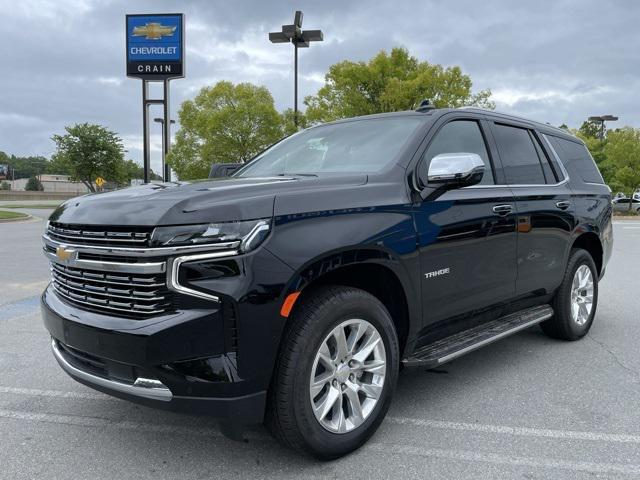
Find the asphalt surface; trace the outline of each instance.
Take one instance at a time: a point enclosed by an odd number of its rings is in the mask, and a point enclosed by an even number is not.
[[[74,382],[59,369],[49,350],[49,338],[40,320],[37,298],[47,282],[48,268],[40,249],[41,219],[27,222],[0,224],[0,479],[57,479],[174,478],[179,480],[202,478],[526,478],[640,478],[640,330],[637,288],[640,265],[640,222],[616,222],[614,255],[601,286],[597,318],[587,339],[571,343],[548,339],[535,327],[459,359],[436,371],[406,370],[401,373],[398,390],[387,418],[373,438],[360,450],[335,462],[321,463],[279,447],[261,426],[251,430],[245,443],[225,439],[212,420],[158,411],[108,397]],[[33,216],[46,217],[47,210],[28,210]]]

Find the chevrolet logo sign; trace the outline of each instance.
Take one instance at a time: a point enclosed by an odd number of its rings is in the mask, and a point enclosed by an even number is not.
[[[133,36],[144,36],[148,40],[159,40],[165,36],[173,36],[177,26],[165,26],[160,23],[155,22],[146,23],[144,26],[138,26],[133,28]]]
[[[56,257],[61,261],[66,263],[67,262],[73,259],[75,259],[77,253],[76,250],[66,248],[65,246],[58,246],[56,250]]]

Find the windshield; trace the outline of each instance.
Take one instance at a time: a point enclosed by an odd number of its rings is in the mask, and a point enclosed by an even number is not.
[[[261,154],[250,163],[238,171],[234,176],[245,177],[296,174],[311,174],[336,172],[359,173],[369,173],[378,171],[391,163],[399,153],[404,144],[423,121],[420,117],[405,116],[360,120],[316,127],[298,133],[276,144]]]

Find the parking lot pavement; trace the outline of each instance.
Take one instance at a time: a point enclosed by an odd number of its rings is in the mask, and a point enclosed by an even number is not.
[[[640,222],[616,222],[614,255],[601,284],[597,318],[587,338],[573,343],[550,340],[536,327],[463,357],[434,371],[407,369],[401,372],[398,391],[388,417],[368,444],[356,453],[331,463],[319,463],[278,446],[261,427],[252,428],[245,443],[224,439],[212,420],[157,411],[111,398],[80,385],[63,374],[50,354],[48,337],[39,317],[37,298],[47,280],[48,267],[40,252],[41,221],[0,225],[0,477],[9,479],[54,478],[77,479],[150,478],[395,478],[640,478],[640,363],[637,280],[640,263]]]

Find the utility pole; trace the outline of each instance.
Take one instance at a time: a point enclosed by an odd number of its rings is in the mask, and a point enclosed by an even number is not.
[[[599,123],[600,127],[599,136],[601,141],[603,141],[605,136],[605,121],[617,121],[619,117],[611,115],[602,115],[600,116],[592,116],[588,117],[588,121],[596,123]]]
[[[294,23],[290,25],[283,25],[281,32],[269,32],[269,40],[273,43],[293,43],[294,47],[294,123],[298,127],[298,48],[308,48],[311,41],[323,41],[323,32],[320,30],[310,30],[302,31],[303,11],[295,11]]]

